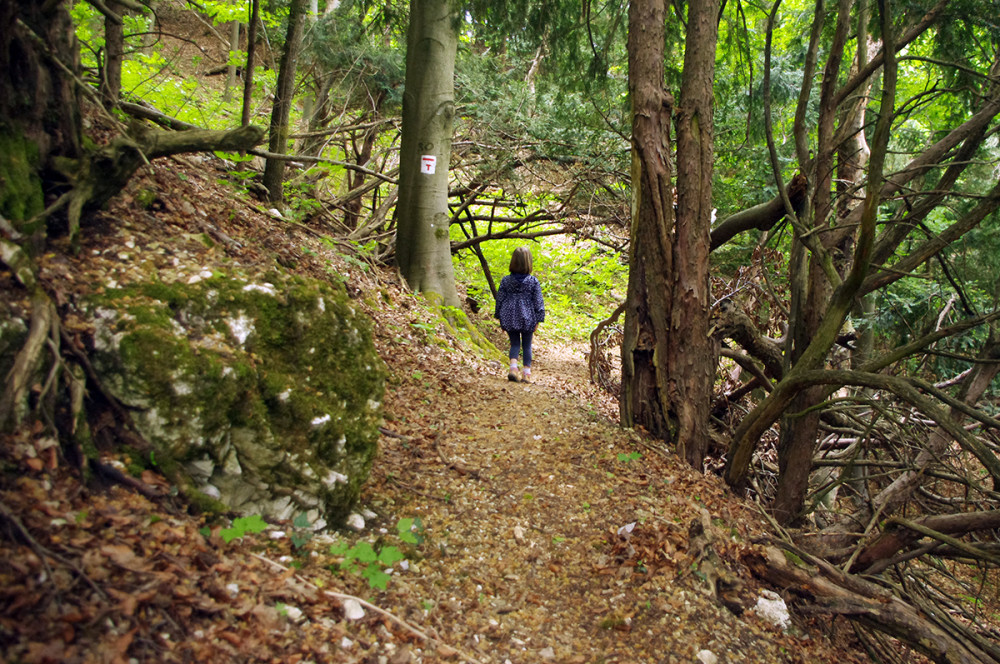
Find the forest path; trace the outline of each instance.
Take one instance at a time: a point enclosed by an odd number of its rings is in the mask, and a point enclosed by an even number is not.
[[[429,629],[443,642],[460,650],[467,661],[521,664],[533,662],[698,662],[698,652],[709,649],[722,662],[804,662],[832,656],[826,639],[798,639],[775,630],[748,612],[740,619],[711,597],[701,572],[690,573],[694,560],[688,553],[688,526],[705,508],[714,522],[715,548],[726,560],[737,560],[740,547],[761,530],[759,514],[730,496],[718,479],[693,472],[672,455],[659,453],[600,413],[594,388],[588,384],[583,348],[554,343],[539,334],[532,384],[507,382],[505,365],[455,360],[456,355],[428,347],[417,353],[396,353],[387,394],[387,428],[395,434],[381,439],[381,453],[363,498],[392,525],[400,518],[419,517],[426,528],[421,560],[410,570],[394,577],[384,601],[407,620]],[[753,604],[749,586],[743,597]]]

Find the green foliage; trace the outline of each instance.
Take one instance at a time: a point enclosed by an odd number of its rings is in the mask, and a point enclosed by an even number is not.
[[[290,539],[293,546],[296,550],[302,550],[312,539],[314,534],[311,528],[312,525],[306,513],[301,513],[293,520],[293,530]]]
[[[345,540],[331,546],[329,552],[332,556],[342,558],[336,569],[359,575],[368,581],[371,588],[385,590],[391,577],[384,569],[406,559],[406,555],[397,546],[383,545],[377,548],[367,541],[362,540],[352,544]],[[419,518],[404,518],[397,522],[397,535],[401,542],[415,547],[423,541],[423,527]]]
[[[225,542],[229,543],[235,539],[241,538],[248,533],[261,533],[267,528],[267,524],[258,514],[246,517],[240,517],[234,520],[231,527],[220,530],[220,535]]]
[[[623,257],[593,243],[564,237],[543,238],[530,245],[534,260],[534,275],[541,281],[546,310],[544,334],[563,339],[586,340],[597,323],[605,318],[624,298],[627,286],[627,268]],[[489,297],[489,288],[478,259],[471,251],[463,251],[453,257],[457,280],[469,285],[471,291],[482,293],[484,297]],[[507,272],[511,254],[515,248],[526,244],[524,240],[493,240],[480,244],[497,284]],[[452,227],[453,239],[459,239],[457,229]],[[490,301],[481,305],[491,310],[494,304]]]

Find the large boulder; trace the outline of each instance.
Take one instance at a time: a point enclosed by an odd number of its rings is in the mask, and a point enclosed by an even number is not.
[[[87,309],[95,327],[93,362],[108,388],[132,409],[137,428],[156,449],[153,461],[186,482],[189,488],[243,513],[285,520],[305,511],[314,527],[342,521],[357,498],[374,458],[384,390],[385,367],[374,349],[367,319],[357,311],[345,293],[321,282],[275,275],[259,282],[215,276],[193,284],[141,284],[111,291],[87,301]]]

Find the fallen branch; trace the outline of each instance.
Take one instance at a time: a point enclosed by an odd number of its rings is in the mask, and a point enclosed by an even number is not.
[[[787,545],[769,546],[747,556],[747,564],[756,576],[801,598],[804,608],[821,613],[842,615],[893,637],[941,664],[980,664],[997,660],[975,645],[954,636],[953,620],[943,611],[934,611],[925,606],[918,610],[886,589],[856,576],[844,573],[828,563]]]

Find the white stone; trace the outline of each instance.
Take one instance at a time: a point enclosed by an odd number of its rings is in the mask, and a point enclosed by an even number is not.
[[[205,484],[201,489],[202,493],[212,498],[217,500],[221,499],[221,493],[218,488],[211,484]]]
[[[243,288],[244,293],[254,291],[259,292],[273,296],[277,296],[277,291],[273,285],[269,283],[262,284],[249,284]]]
[[[250,333],[252,333],[254,328],[252,323],[245,315],[241,315],[239,318],[227,320],[227,322],[231,331],[241,345],[244,344]]]
[[[365,611],[357,600],[353,599],[347,599],[343,601],[343,606],[345,617],[349,620],[359,620],[365,616]]]
[[[791,618],[786,604],[782,598],[775,592],[768,590],[763,590],[753,610],[758,615],[763,619],[777,627],[783,630],[787,629],[791,623]]]
[[[718,658],[711,650],[703,649],[696,654],[697,659],[703,664],[717,664]]]
[[[311,425],[313,428],[317,428],[327,423],[332,419],[329,414],[325,414],[311,420]]]
[[[295,606],[285,605],[285,613],[288,619],[294,622],[298,622],[302,620],[303,616],[302,610]]]
[[[555,654],[554,650],[551,646],[543,649],[539,652],[540,657],[544,659],[555,659]]]
[[[328,487],[332,487],[337,483],[342,483],[346,484],[349,478],[345,475],[336,471],[331,470],[324,480],[324,484]],[[361,524],[361,528],[364,528],[364,518],[358,515],[362,519]]]
[[[239,591],[239,586],[235,583],[230,583],[226,585],[226,589],[230,596],[234,598],[238,595]]]
[[[359,513],[351,513],[346,520],[346,525],[350,528],[356,531],[362,531],[365,527],[365,520]]]

